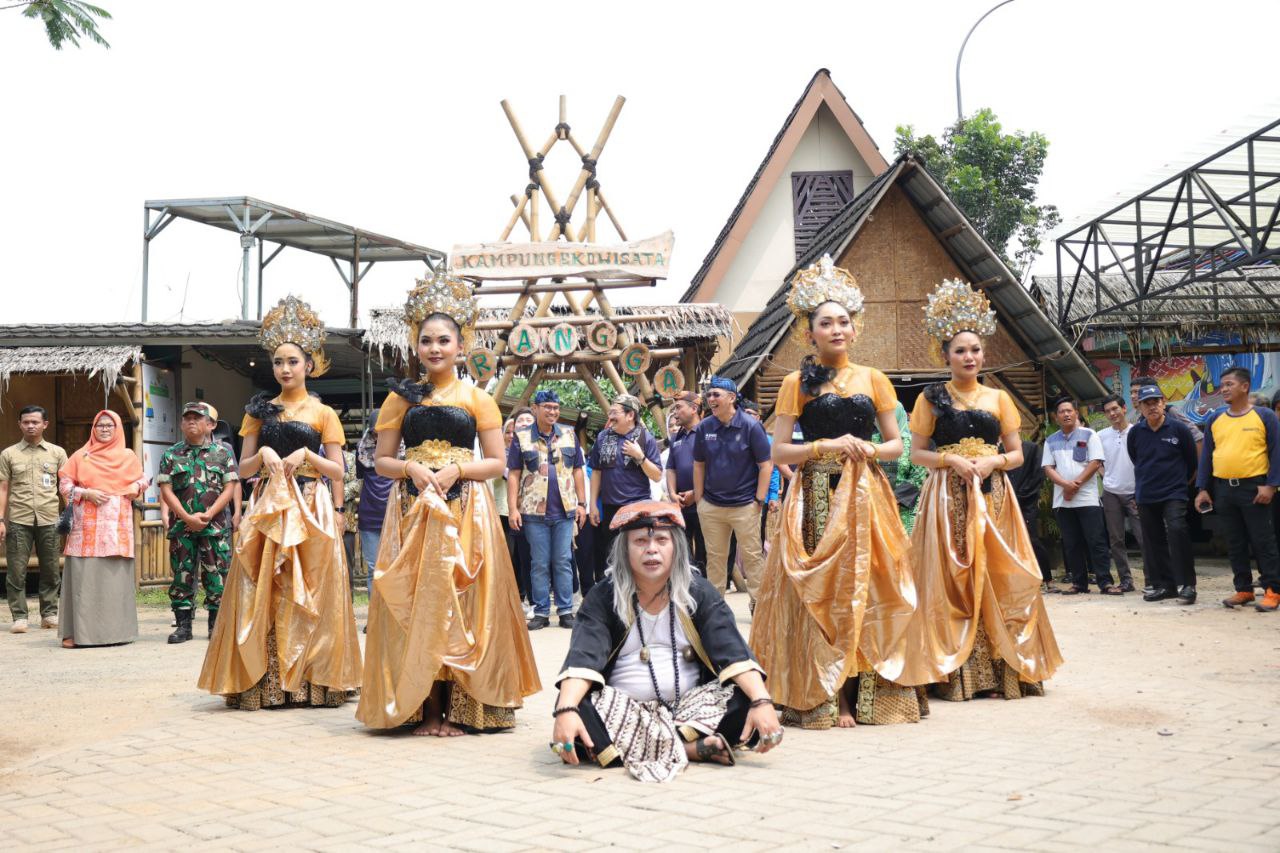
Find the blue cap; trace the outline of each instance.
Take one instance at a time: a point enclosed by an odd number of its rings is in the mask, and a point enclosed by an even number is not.
[[[533,401],[535,405],[546,403],[554,403],[558,405],[562,402],[555,390],[548,389],[546,390],[539,390],[534,396]]]
[[[709,388],[721,390],[737,395],[738,393],[738,386],[731,379],[718,375],[712,377],[709,383]]]
[[[1146,384],[1139,387],[1138,400],[1139,402],[1151,399],[1162,399],[1166,396],[1157,384]]]

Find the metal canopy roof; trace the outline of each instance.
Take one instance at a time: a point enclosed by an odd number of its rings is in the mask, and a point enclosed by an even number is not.
[[[1253,312],[1271,320],[1280,307],[1280,279],[1273,267],[1280,254],[1280,124],[1279,119],[1058,238],[1056,242],[1057,270],[1053,283],[1037,282],[1061,327],[1090,328],[1174,324],[1233,323]]]
[[[246,196],[239,197],[150,200],[144,202],[144,231],[142,321],[147,321],[148,272],[150,242],[176,219],[184,219],[239,234],[243,255],[243,319],[248,319],[250,250],[256,241],[259,249],[258,270],[258,317],[262,316],[262,274],[268,264],[287,246],[329,257],[350,291],[350,325],[358,323],[358,285],[371,267],[378,262],[422,261],[431,271],[446,260],[446,254],[439,250],[389,237]],[[278,244],[274,250],[264,255],[264,243]]]
[[[150,200],[143,203],[147,209],[212,226],[242,234],[248,228],[259,239],[328,256],[338,260],[349,260],[357,244],[361,261],[421,261],[431,263],[445,258],[445,252],[385,236],[246,196],[239,197],[166,200]]]

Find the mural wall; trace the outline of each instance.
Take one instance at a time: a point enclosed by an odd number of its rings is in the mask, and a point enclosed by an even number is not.
[[[1223,404],[1217,387],[1223,372],[1230,367],[1240,366],[1250,370],[1252,391],[1272,400],[1280,390],[1280,351],[1271,352],[1210,355],[1182,355],[1144,360],[1142,371],[1158,382],[1171,406],[1180,409],[1195,423],[1203,423],[1214,410]],[[1131,408],[1128,391],[1130,378],[1137,372],[1133,363],[1125,360],[1101,358],[1092,360],[1101,379],[1113,392],[1119,394]],[[1185,344],[1198,346],[1230,344],[1234,341],[1219,337],[1198,339]]]

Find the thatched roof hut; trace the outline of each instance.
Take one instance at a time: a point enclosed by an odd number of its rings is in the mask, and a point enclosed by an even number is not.
[[[31,346],[0,348],[0,388],[7,388],[13,375],[45,373],[82,374],[87,378],[97,378],[106,390],[113,388],[130,363],[142,359],[142,347],[134,345],[112,346]]]
[[[698,377],[706,373],[721,339],[729,340],[735,332],[735,322],[730,312],[721,304],[687,304],[613,306],[614,313],[621,317],[638,316],[661,318],[626,324],[626,328],[633,340],[654,348],[678,348],[685,351],[683,358],[694,358]],[[370,322],[362,337],[363,347],[380,357],[403,361],[409,356],[410,339],[399,308],[376,308],[371,311]],[[476,337],[476,346],[491,347],[498,342],[501,331],[483,326],[510,319],[510,308],[486,307],[481,310]],[[550,316],[565,316],[571,313],[569,306],[552,305]],[[552,371],[569,371],[571,365],[541,365]],[[532,305],[526,309],[525,316],[534,317],[535,309]]]

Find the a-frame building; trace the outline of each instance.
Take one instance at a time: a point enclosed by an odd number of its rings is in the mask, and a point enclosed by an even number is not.
[[[682,298],[682,302],[717,302],[727,307],[743,330],[748,327],[814,238],[833,217],[889,166],[860,120],[832,80],[829,71],[821,68],[811,79],[783,125]]]
[[[985,343],[987,381],[1011,392],[1029,427],[1043,415],[1047,401],[1062,391],[1089,403],[1108,393],[1091,367],[923,165],[908,155],[896,160],[857,197],[833,217],[790,270],[775,279],[762,309],[719,372],[733,379],[769,413],[785,373],[797,369],[805,350],[790,333],[796,322],[785,304],[794,272],[827,254],[855,275],[866,300],[863,329],[849,354],[854,361],[880,368],[890,377],[908,409],[924,384],[945,377],[945,368],[931,361],[922,313],[929,291],[946,278],[961,279],[986,292],[997,315],[998,333]]]

